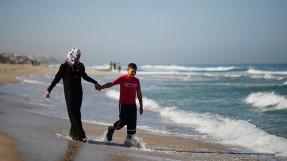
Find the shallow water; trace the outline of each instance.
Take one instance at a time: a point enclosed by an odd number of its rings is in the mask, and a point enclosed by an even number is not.
[[[165,66],[161,65],[157,66],[145,65],[140,66],[137,77],[141,79],[145,110],[143,117],[138,117],[138,126],[159,133],[171,133],[185,137],[193,137],[221,143],[228,145],[240,146],[255,152],[274,153],[285,156],[287,156],[287,87],[286,83],[287,77],[287,65],[229,65],[215,66],[209,65],[203,66],[177,66],[177,65]],[[67,117],[62,83],[58,84],[52,92],[50,99],[44,99],[42,95],[45,90],[53,78],[52,74],[44,77],[29,76],[23,77],[19,77],[23,82],[19,84],[11,84],[0,87],[0,91],[15,94],[21,96],[26,103],[35,104],[39,107],[38,112],[61,117]],[[84,97],[82,109],[82,116],[84,120],[106,124],[110,124],[117,120],[118,116],[118,105],[117,101],[119,93],[119,88],[115,87],[99,92],[95,91],[92,85],[83,80]],[[115,77],[96,78],[101,84],[111,80]],[[97,66],[102,69],[105,67]]]

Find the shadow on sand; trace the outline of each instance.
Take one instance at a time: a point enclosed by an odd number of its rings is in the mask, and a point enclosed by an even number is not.
[[[87,143],[91,144],[102,145],[106,145],[120,147],[125,147],[125,148],[129,146],[126,146],[123,144],[113,142],[103,141],[93,138],[91,139],[89,139]]]

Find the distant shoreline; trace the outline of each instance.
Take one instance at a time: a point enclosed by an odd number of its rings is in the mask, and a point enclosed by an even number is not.
[[[15,77],[19,76],[32,75],[30,74],[42,76],[48,74],[55,74],[58,70],[58,68],[56,67],[50,67],[46,65],[40,65],[34,66],[30,64],[0,64],[0,85],[6,84],[9,83],[18,83],[22,81],[20,80],[19,80]],[[103,76],[110,76],[114,75],[116,76],[120,74],[116,72],[106,71],[101,71],[93,69],[87,69],[86,71],[89,75],[94,76],[102,77]]]

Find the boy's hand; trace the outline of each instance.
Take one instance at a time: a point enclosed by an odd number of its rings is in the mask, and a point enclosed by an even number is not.
[[[140,115],[144,114],[143,113],[143,107],[141,105],[140,110]]]
[[[44,95],[47,99],[48,98],[50,97],[50,92],[48,91],[46,91]]]
[[[99,91],[103,88],[102,87],[101,85],[97,83],[96,85],[95,83],[95,89]]]

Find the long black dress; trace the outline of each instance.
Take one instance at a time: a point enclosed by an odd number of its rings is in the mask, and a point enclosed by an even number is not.
[[[96,84],[97,82],[86,74],[84,65],[82,63],[78,63],[72,67],[66,63],[62,63],[59,69],[59,70],[55,76],[55,77],[51,84],[48,88],[47,91],[51,92],[51,91],[60,80],[63,79],[64,90],[67,109],[71,125],[70,132],[70,136],[75,140],[80,140],[86,137],[85,133],[82,126],[81,117],[81,112],[80,110],[82,102],[82,98],[83,94],[82,89],[81,78],[89,82]]]

